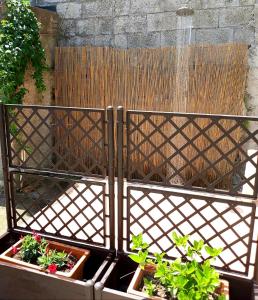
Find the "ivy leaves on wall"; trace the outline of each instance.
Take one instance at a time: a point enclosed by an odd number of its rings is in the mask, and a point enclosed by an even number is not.
[[[34,68],[33,77],[37,89],[40,93],[46,89],[43,78],[43,72],[47,69],[45,52],[40,41],[40,37],[39,24],[34,14],[31,10],[27,1],[15,0],[5,0],[5,16],[0,25],[0,99],[3,103],[14,104],[21,104],[24,96],[28,91],[24,86],[24,79],[27,68],[31,65]]]

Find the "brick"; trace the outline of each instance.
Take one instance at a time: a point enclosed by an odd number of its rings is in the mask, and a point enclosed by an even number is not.
[[[95,24],[97,20],[94,18],[88,18],[90,19],[86,19],[78,20],[76,26],[76,31],[78,35],[88,35],[95,34]]]
[[[203,0],[202,7],[203,9],[212,8],[216,8],[225,7],[225,0]]]
[[[159,4],[164,1],[154,0],[131,0],[131,4],[130,13],[132,14],[137,13],[141,14],[142,13],[154,13],[163,11],[162,4]],[[168,0],[163,0],[166,1]]]
[[[99,1],[93,1],[95,2],[91,2],[83,3],[82,6],[82,17],[85,18],[92,16],[96,16],[98,15],[99,5]]]
[[[185,37],[185,32],[177,30],[172,30],[174,31],[165,31],[161,32],[161,46],[176,46],[178,42],[180,45],[180,37],[184,34]],[[184,44],[188,44],[188,41],[190,42],[189,43],[193,43],[195,40],[195,30],[191,30],[191,34],[189,40],[186,41],[185,40]],[[188,36],[189,38],[189,35]]]
[[[127,32],[131,33],[136,32],[142,32],[147,31],[147,16],[145,15],[133,15],[135,16],[130,16],[128,21],[129,21],[128,27],[127,28]]]
[[[60,21],[60,34],[64,37],[71,37],[76,35],[76,21],[73,19],[63,19],[61,23]]]
[[[218,28],[214,29],[200,29],[196,30],[196,38],[195,38],[197,43],[209,43],[213,44],[230,42],[233,41],[233,29],[229,28]]]
[[[85,18],[89,17],[90,16],[95,16],[102,17],[112,16],[113,14],[114,0],[98,0],[96,1],[83,3],[82,6],[82,17]]]
[[[76,19],[81,17],[81,15],[82,5],[78,3],[58,3],[56,9],[57,9],[57,13],[63,18],[72,19]]]
[[[127,32],[127,28],[129,20],[129,17],[127,16],[120,16],[122,17],[118,17],[114,18],[114,33],[117,34],[121,33],[125,33]]]
[[[95,37],[95,46],[102,46],[100,47],[108,46],[112,46],[113,44],[113,36],[111,35],[100,35]]]
[[[233,8],[229,8],[223,9],[220,11],[219,26],[221,27],[232,26],[245,25],[249,23],[254,17],[254,12],[252,7],[237,7]]]
[[[102,0],[100,1],[99,2],[99,16],[103,16],[105,17],[109,16],[113,16],[114,2],[114,0]]]
[[[134,33],[128,34],[127,41],[128,39],[128,48],[140,48],[144,47],[151,48],[155,48],[160,47],[160,33],[158,32],[153,32],[151,33],[146,34],[140,33]]]
[[[117,16],[128,15],[130,12],[130,0],[115,0],[114,5],[114,15]]]
[[[105,17],[107,18],[98,18],[96,25],[96,33],[100,35],[103,34],[111,34],[115,31],[114,30],[113,18],[109,17]]]
[[[255,4],[255,0],[239,0],[241,6],[242,5],[254,5]]]
[[[75,36],[77,37],[70,38],[68,42],[67,46],[81,46],[90,45],[94,45],[95,40],[94,36],[89,36],[81,37]]]
[[[115,35],[114,42],[114,46],[118,48],[122,48],[126,49],[127,47],[127,35],[125,34],[117,34],[119,35]]]
[[[123,16],[115,18],[114,23],[114,32],[115,34],[124,33],[143,32],[147,31],[147,19],[146,15],[133,15],[131,16]]]
[[[218,27],[219,21],[219,10],[211,9],[213,10],[201,10],[195,11],[193,18],[193,27],[196,28],[211,28]]]
[[[190,3],[186,4],[187,1],[183,0],[173,0],[175,1],[167,0],[162,0],[164,1],[160,1],[160,7],[164,9],[161,11],[175,11],[181,7],[186,5],[194,9],[201,9],[203,4],[203,1],[207,1],[205,0],[196,0],[190,1],[188,2]]]
[[[177,32],[179,31],[175,30],[172,30],[174,31],[167,31],[161,32],[161,46],[175,46],[177,41]]]
[[[239,0],[225,0],[225,6],[239,6]]]
[[[242,28],[243,27],[234,29],[234,41],[246,43],[250,45],[254,45],[255,41],[255,28],[253,27],[246,27]]]
[[[148,32],[154,31],[171,30],[176,29],[177,27],[177,20],[175,12],[165,12],[167,13],[148,14],[147,17],[147,26]]]

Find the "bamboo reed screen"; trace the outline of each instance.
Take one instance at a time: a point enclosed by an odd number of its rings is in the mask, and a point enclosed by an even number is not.
[[[151,49],[130,49],[126,50],[109,48],[83,47],[68,47],[56,49],[55,83],[55,105],[102,108],[111,105],[115,107],[121,105],[128,109],[136,109],[160,111],[171,111],[242,115],[244,111],[244,99],[247,71],[247,61],[248,49],[246,44],[224,44],[222,45],[207,45],[189,46],[179,50],[174,47]],[[200,149],[205,149],[208,143],[205,138],[201,137],[195,142]],[[160,163],[158,156],[153,156],[152,161],[142,167],[147,169]],[[230,142],[224,139],[219,146],[226,151],[230,149]],[[222,161],[219,166],[220,173],[226,173],[228,169],[227,163]],[[211,161],[217,159],[217,152],[211,149],[207,155]],[[195,156],[194,150],[189,148],[184,150],[184,154],[191,158]],[[195,133],[195,127],[188,126],[187,133],[190,139]],[[205,168],[201,159],[194,162],[196,168]],[[140,128],[147,134],[151,131],[151,127],[147,124]],[[236,131],[233,136],[236,140],[241,138],[241,131]],[[209,135],[215,137],[219,133],[215,130],[210,130]],[[179,157],[174,163],[179,168],[182,163]],[[139,134],[135,136],[135,142],[139,143],[142,138]],[[198,123],[203,129],[206,124],[203,119]],[[183,142],[180,136],[173,142],[179,144]],[[153,139],[153,143],[160,143],[158,135]],[[188,178],[193,175],[186,169],[185,174]],[[232,124],[224,122],[222,125],[228,128]],[[142,159],[136,155],[133,159],[138,162]],[[236,157],[236,153],[232,153],[231,158],[233,162]],[[148,153],[149,149],[143,146],[141,150]],[[179,118],[176,122],[180,125],[183,121]],[[212,179],[217,174],[209,174]],[[169,130],[164,126],[163,131]],[[160,121],[156,118],[155,123]]]

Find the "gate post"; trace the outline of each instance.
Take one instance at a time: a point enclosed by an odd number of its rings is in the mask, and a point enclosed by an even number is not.
[[[7,136],[5,123],[6,123],[5,116],[5,111],[4,106],[2,102],[0,102],[0,137],[1,155],[3,172],[4,184],[4,191],[6,203],[6,209],[7,225],[8,231],[10,231],[12,227],[12,219],[10,201],[10,191],[9,186],[10,178],[9,180],[8,161],[8,156],[6,140]]]
[[[124,184],[124,180],[123,151],[124,141],[123,137],[124,131],[123,133],[124,119],[124,110],[122,106],[117,107],[117,188],[118,210],[118,251],[122,252],[123,248],[123,204]]]
[[[108,108],[107,106],[107,113],[108,135],[108,172],[109,194],[109,203],[110,225],[110,247],[113,251],[115,248],[115,205],[114,207],[115,192],[114,188],[115,182],[115,170],[114,172],[115,166],[115,160],[114,155],[115,157],[114,144],[114,114],[113,107],[109,106]]]

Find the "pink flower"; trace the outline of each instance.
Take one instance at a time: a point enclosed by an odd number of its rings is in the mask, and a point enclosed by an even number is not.
[[[57,270],[57,265],[56,264],[52,264],[48,266],[48,270],[51,274],[55,274]]]
[[[15,246],[12,246],[12,253],[13,255],[17,254],[18,250],[19,249]]]
[[[41,242],[41,236],[34,231],[33,232],[33,236],[35,240],[39,243]]]

